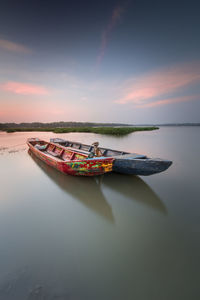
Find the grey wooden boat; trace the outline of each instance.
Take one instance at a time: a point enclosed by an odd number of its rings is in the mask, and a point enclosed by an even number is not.
[[[150,158],[145,155],[141,155],[136,153],[130,153],[128,152],[115,150],[107,148],[99,147],[102,153],[102,156],[107,157],[114,157],[113,167],[113,171],[115,172],[134,175],[141,175],[145,176],[154,174],[162,172],[168,169],[171,165],[173,161],[157,158]],[[94,146],[80,143],[57,138],[52,138],[54,139],[50,139],[51,142],[59,144],[65,147],[77,149],[81,154],[87,152],[92,155],[94,151]]]

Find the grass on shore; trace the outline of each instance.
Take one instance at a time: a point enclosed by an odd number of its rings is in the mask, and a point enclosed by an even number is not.
[[[66,128],[11,128],[4,130],[9,133],[16,132],[29,132],[33,131],[37,132],[38,131],[45,132],[45,131],[57,133],[61,133],[80,132],[84,132],[102,134],[115,135],[120,136],[128,134],[133,132],[140,131],[147,131],[159,129],[159,127],[70,127]]]

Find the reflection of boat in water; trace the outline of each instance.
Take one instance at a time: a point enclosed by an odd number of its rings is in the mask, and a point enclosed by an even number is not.
[[[115,191],[128,198],[139,202],[163,213],[163,214],[167,214],[167,210],[166,208],[160,199],[155,193],[140,177],[127,175],[123,174],[111,173],[113,174],[105,174],[103,177],[102,184],[105,184],[105,186]]]
[[[108,204],[101,190],[99,182],[96,177],[82,177],[72,176],[64,174],[49,166],[39,159],[29,150],[29,154],[32,158],[37,164],[45,173],[48,177],[54,181],[60,188],[68,194],[72,195],[76,199],[78,200],[90,209],[96,213],[102,216],[106,219],[113,223],[114,223],[114,219],[111,206]]]
[[[114,173],[110,174],[106,174],[102,176],[97,178],[91,177],[74,177],[63,174],[45,164],[30,152],[29,153],[33,159],[46,174],[49,177],[64,191],[68,194],[71,194],[74,198],[78,200],[90,209],[102,216],[114,224],[114,218],[111,207],[108,203],[103,193],[102,192],[103,186],[107,187],[115,192],[119,193],[124,196],[132,200],[145,205],[162,213],[166,215],[167,211],[166,208],[159,198],[151,188],[140,178],[136,176],[125,175]]]

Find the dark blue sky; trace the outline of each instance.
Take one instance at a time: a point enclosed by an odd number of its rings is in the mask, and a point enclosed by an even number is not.
[[[0,113],[0,121],[52,121],[56,120],[93,121],[106,121],[138,123],[159,122],[200,122],[200,117],[200,20],[199,16],[200,6],[198,1],[79,1],[8,1],[1,2],[0,17],[0,101],[2,109]],[[49,115],[44,115],[45,110]]]

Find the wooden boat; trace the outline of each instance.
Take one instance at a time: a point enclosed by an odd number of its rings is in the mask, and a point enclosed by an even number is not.
[[[150,175],[162,172],[168,169],[171,165],[173,161],[162,159],[156,158],[152,158],[142,155],[135,153],[131,153],[123,151],[114,150],[106,148],[99,147],[102,153],[102,158],[109,158],[109,157],[114,159],[113,164],[113,171],[120,173],[136,175]],[[93,145],[88,145],[77,142],[69,141],[61,139],[55,138],[50,140],[52,142],[61,145],[68,148],[77,149],[77,151],[88,151],[89,153],[93,153],[94,149]]]
[[[64,173],[72,175],[94,176],[103,174],[107,172],[111,172],[114,158],[110,157],[94,157],[90,152],[77,150],[70,147],[64,147],[60,145],[49,142],[44,141],[37,138],[31,138],[27,140],[30,151],[43,161],[49,165],[55,168]]]

